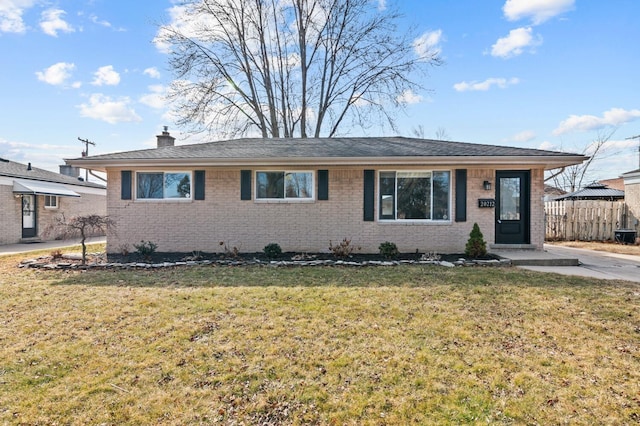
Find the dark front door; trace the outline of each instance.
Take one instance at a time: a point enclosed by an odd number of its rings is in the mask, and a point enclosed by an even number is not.
[[[530,244],[530,171],[496,171],[496,220],[495,239],[497,244]]]
[[[22,203],[22,238],[31,238],[37,236],[36,227],[36,204],[35,206],[36,199],[35,195],[21,195]]]

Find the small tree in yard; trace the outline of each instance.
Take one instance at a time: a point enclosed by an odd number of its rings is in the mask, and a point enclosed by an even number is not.
[[[465,255],[474,258],[485,256],[487,254],[486,243],[483,238],[483,236],[477,223],[474,224],[465,248]]]
[[[93,235],[105,233],[107,229],[115,226],[115,223],[107,216],[103,216],[95,214],[71,217],[67,220],[63,214],[54,219],[53,223],[50,224],[45,231],[45,234],[53,235],[57,238],[66,239],[74,237],[80,237],[82,246],[82,265],[86,264],[86,238]]]

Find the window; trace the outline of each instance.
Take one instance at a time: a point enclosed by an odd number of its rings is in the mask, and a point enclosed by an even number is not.
[[[44,198],[44,204],[45,208],[54,209],[58,208],[58,196],[50,195],[45,195]]]
[[[313,176],[313,172],[309,171],[297,172],[299,171],[258,171],[256,174],[256,189],[257,199],[275,199],[298,200],[308,200],[314,197],[313,191],[314,185]]]
[[[191,199],[191,172],[138,172],[136,175],[137,184],[136,185],[136,195],[137,199]]]
[[[384,171],[379,174],[380,199],[379,204],[379,219],[384,220],[450,220],[450,171]]]

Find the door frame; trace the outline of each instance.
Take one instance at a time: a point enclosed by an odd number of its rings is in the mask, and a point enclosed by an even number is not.
[[[495,244],[530,244],[531,240],[531,170],[497,170],[495,174],[495,195],[496,199],[495,212]],[[515,220],[506,220],[501,217],[501,189],[500,178],[520,178],[519,219]]]
[[[21,223],[22,233],[21,231],[22,238],[33,238],[37,236],[37,196],[34,194],[24,194],[20,196],[21,208]],[[25,227],[25,213],[28,211],[32,217],[31,222],[32,222],[31,227]],[[25,198],[28,197],[33,201],[28,205],[30,210],[26,210],[27,204],[25,204]]]

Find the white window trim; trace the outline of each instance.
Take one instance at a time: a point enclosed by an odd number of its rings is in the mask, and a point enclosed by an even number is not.
[[[47,209],[54,210],[59,208],[59,197],[55,195],[44,195],[44,208]],[[47,205],[47,197],[49,197],[55,199],[55,206]]]
[[[134,201],[146,203],[148,202],[165,203],[184,203],[193,201],[194,191],[193,171],[185,170],[135,170],[133,173],[133,195]],[[189,175],[191,188],[188,198],[164,198],[164,175],[168,173],[175,174],[185,173]],[[163,198],[138,198],[138,187],[137,185],[138,177],[139,173],[148,174],[152,174],[163,173]]]
[[[376,219],[379,223],[386,224],[415,225],[447,225],[453,223],[453,174],[451,169],[386,169],[376,171],[376,208],[375,215]],[[381,207],[380,203],[381,197],[380,174],[386,172],[402,173],[406,172],[410,173],[439,172],[449,172],[449,198],[448,202],[449,210],[449,219],[384,219],[380,218],[380,211]],[[397,174],[396,176],[396,186],[394,190],[394,215],[397,215]]]
[[[253,178],[254,182],[255,203],[272,203],[276,204],[281,203],[311,203],[315,202],[317,194],[316,181],[316,170],[279,169],[270,169],[266,170],[255,170]],[[285,193],[285,198],[258,198],[258,173],[282,173],[286,174],[289,173],[303,173],[311,175],[311,182],[312,196],[305,198],[287,198]]]

